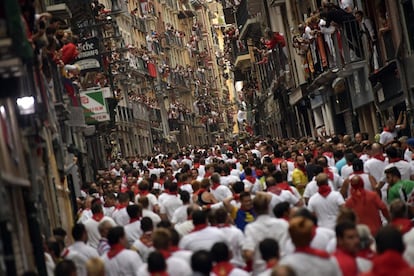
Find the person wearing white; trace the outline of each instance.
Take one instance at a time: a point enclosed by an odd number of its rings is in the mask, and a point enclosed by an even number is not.
[[[228,212],[224,208],[220,208],[214,211],[214,215],[217,225],[218,229],[222,231],[227,238],[227,242],[228,246],[232,253],[232,258],[230,261],[234,266],[239,267],[244,267],[245,263],[242,254],[242,247],[244,239],[244,234],[240,229],[229,223],[230,218]]]
[[[118,226],[111,229],[108,234],[108,241],[111,247],[111,248],[102,258],[105,268],[105,276],[116,276],[120,275],[129,276],[139,276],[138,272],[140,268],[143,264],[142,260],[136,252],[132,250],[126,249],[127,242],[124,230],[122,226]]]
[[[169,192],[165,194],[162,202],[160,202],[160,214],[161,218],[167,218],[170,222],[176,209],[183,205],[183,204],[177,193],[177,183],[172,182],[170,185]]]
[[[147,197],[140,197],[137,203],[141,205],[142,209],[142,217],[148,217],[152,220],[154,225],[157,225],[161,220],[160,216],[151,210],[147,209],[149,208],[149,201]]]
[[[296,249],[295,253],[283,256],[278,265],[288,265],[295,271],[296,275],[300,275],[317,276],[324,275],[337,276],[342,275],[336,261],[332,259],[328,253],[321,250],[316,250],[310,247],[310,244],[313,237],[314,225],[312,221],[304,217],[299,216],[291,219],[289,223],[289,234]]]
[[[184,260],[172,255],[171,251],[171,234],[169,230],[160,228],[153,232],[153,240],[154,248],[163,255],[166,261],[167,267],[167,271],[168,275],[173,276],[188,276],[192,275],[192,270],[189,264]],[[147,268],[147,264],[145,264],[138,270],[138,275],[143,276],[149,276],[148,270]]]
[[[183,205],[179,207],[175,210],[172,218],[171,223],[176,224],[182,223],[186,221],[188,216],[187,215],[187,210],[189,206],[190,202],[189,203],[190,199],[189,195],[186,191],[187,196],[188,194],[188,200],[187,198],[183,198],[183,196],[181,196],[182,202],[183,200]]]
[[[141,207],[138,205],[132,204],[134,205],[129,205],[127,208],[127,212],[130,218],[130,219],[129,223],[124,226],[125,233],[129,247],[130,246],[134,243],[134,241],[140,238],[142,234],[140,217],[141,217],[142,212],[141,211]]]
[[[279,243],[281,254],[282,255],[286,254],[289,237],[288,232],[288,223],[284,220],[270,217],[268,213],[269,199],[266,195],[258,194],[253,201],[254,210],[257,216],[255,221],[248,224],[245,229],[245,240],[243,244],[243,249],[244,255],[247,260],[253,261],[253,273],[257,274],[264,271],[266,268],[265,262],[262,260],[258,246],[260,242],[266,238],[273,238]]]
[[[117,224],[121,226],[123,226],[129,223],[130,219],[128,214],[126,210],[126,208],[129,204],[129,195],[125,193],[120,193],[118,196],[118,204],[115,209],[113,213],[112,217]]]
[[[193,211],[192,218],[194,226],[194,230],[190,233],[182,237],[179,243],[179,248],[192,251],[205,250],[210,251],[211,247],[217,242],[227,242],[226,236],[218,228],[209,226],[207,224],[207,216],[205,212],[197,210],[199,211]]]
[[[374,143],[372,146],[372,151],[371,158],[364,163],[364,172],[365,172],[373,176],[377,182],[378,184],[382,179],[385,167],[388,163],[385,159],[383,155],[382,147],[379,143]]]
[[[316,180],[318,187],[318,192],[312,196],[309,200],[308,205],[308,209],[315,214],[318,220],[318,226],[323,227],[330,229],[334,229],[336,222],[337,216],[341,207],[343,206],[345,202],[343,197],[340,193],[336,191],[332,191],[328,183],[328,177],[324,172],[316,176]]]
[[[88,239],[88,235],[85,226],[82,224],[76,224],[72,230],[72,235],[75,241],[75,242],[64,250],[62,254],[63,258],[72,260],[75,264],[77,269],[77,275],[82,276],[86,276],[87,274],[86,268],[86,264],[88,260],[95,257],[99,257],[97,250],[86,244]]]
[[[214,196],[219,202],[224,200],[224,199],[229,197],[233,195],[232,194],[231,190],[227,187],[223,185],[220,184],[220,175],[217,173],[213,173],[213,174],[211,177],[212,186],[211,187],[211,192]]]
[[[104,221],[109,221],[112,226],[116,225],[115,221],[111,218],[107,216],[103,216],[102,209],[102,208],[99,204],[100,211],[84,222],[85,227],[88,233],[88,245],[95,249],[99,248],[98,247],[98,244],[101,237],[101,236],[98,229],[99,224]],[[93,211],[95,206],[93,206],[92,209]]]

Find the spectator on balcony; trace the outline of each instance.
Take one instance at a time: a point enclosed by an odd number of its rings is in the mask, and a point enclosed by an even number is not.
[[[336,30],[335,26],[332,25],[328,27],[326,26],[326,22],[324,19],[320,19],[319,22],[319,28],[322,35],[323,33],[325,42],[328,47],[328,53],[327,57],[329,61],[330,67],[331,68],[337,68],[337,60],[336,51],[332,37]]]
[[[76,45],[78,41],[78,40],[77,36],[70,35],[72,34],[68,32],[65,32],[62,42],[64,43],[64,45],[61,50],[61,59],[64,64],[72,64],[75,60],[79,53]]]
[[[330,27],[331,23],[333,22],[342,28],[345,32],[345,37],[347,41],[348,46],[351,52],[351,60],[355,59],[352,55],[354,55],[359,58],[361,58],[363,54],[363,51],[359,35],[360,31],[359,25],[352,13],[349,13],[337,6],[333,4],[324,5],[320,17],[326,21],[326,27]]]
[[[368,44],[369,55],[370,63],[374,70],[374,72],[378,71],[379,67],[379,58],[376,44],[377,40],[377,36],[371,20],[365,17],[363,12],[358,10],[355,14],[356,20],[359,22],[361,30],[365,37],[367,38]]]

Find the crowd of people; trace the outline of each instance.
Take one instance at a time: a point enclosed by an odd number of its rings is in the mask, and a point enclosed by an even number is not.
[[[412,221],[414,206],[414,169],[413,165],[414,139],[406,137],[396,138],[397,129],[402,127],[391,120],[376,141],[361,134],[326,137],[276,140],[269,137],[261,139],[241,139],[228,143],[220,141],[213,147],[185,147],[176,154],[157,153],[147,158],[129,158],[112,163],[110,169],[99,173],[95,182],[82,186],[82,195],[78,200],[78,219],[72,229],[57,229],[45,245],[48,268],[57,275],[351,275],[411,275],[414,271],[414,233]],[[70,231],[72,243],[63,237]]]

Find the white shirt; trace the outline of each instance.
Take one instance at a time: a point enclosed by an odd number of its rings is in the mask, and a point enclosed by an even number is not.
[[[150,193],[146,194],[148,195],[144,195],[148,198],[149,204],[148,206],[149,210],[154,210],[154,206],[158,205],[158,201],[156,196],[154,194]],[[139,204],[138,203],[138,201],[141,196],[142,195],[138,194],[135,197],[135,203]]]
[[[116,276],[120,275],[127,276],[138,276],[138,270],[143,264],[141,257],[134,250],[124,249],[114,257],[110,259],[108,256],[108,253],[104,255],[102,259],[104,263],[105,267],[105,276]]]
[[[342,206],[345,202],[343,197],[340,193],[335,191],[331,191],[329,195],[325,197],[318,193],[314,194],[309,200],[308,205],[308,209],[312,212],[314,212],[318,220],[318,226],[323,227],[330,229],[334,229],[336,224],[337,214],[338,216],[340,206]]]
[[[171,223],[175,224],[184,222],[186,221],[188,217],[187,212],[187,208],[188,210],[189,205],[183,205],[181,206],[175,210],[172,218]]]
[[[191,184],[187,183],[188,184],[184,184],[179,188],[183,191],[187,191],[190,195],[190,197],[193,193],[194,192]]]
[[[287,190],[282,190],[280,194],[278,195],[268,192],[272,197],[271,196],[271,200],[269,204],[269,215],[270,213],[273,218],[273,208],[278,204],[282,202],[287,202],[292,206],[296,205],[299,201],[299,198],[297,197],[291,192]]]
[[[81,213],[77,222],[78,223],[83,223],[87,220],[93,216],[91,215],[93,215],[91,210],[89,209],[84,209]]]
[[[385,167],[388,163],[389,162],[379,160],[375,158],[371,158],[365,162],[364,165],[364,172],[365,172],[373,176],[377,182],[378,183],[381,181],[383,176]]]
[[[336,261],[331,258],[327,259],[315,256],[309,254],[299,253],[293,253],[295,254],[288,255],[282,258],[278,265],[287,265],[291,267],[295,271],[296,275],[317,276],[325,275],[328,276],[340,276],[341,272],[338,266]]]
[[[123,226],[124,226],[129,223],[130,219],[130,218],[126,210],[126,207],[122,207],[121,209],[115,209],[112,216],[114,220],[118,225]]]
[[[253,183],[246,179],[243,180],[244,185],[244,189],[247,191],[251,191],[249,192],[254,193],[261,190],[260,187],[260,182],[259,180],[255,178],[255,182]]]
[[[318,192],[318,187],[314,176],[313,178],[306,186],[303,195],[304,198],[310,198],[315,194]],[[328,183],[332,190],[334,190],[334,188],[331,180],[328,180]]]
[[[281,219],[273,218],[268,215],[259,215],[254,222],[247,224],[245,230],[245,241],[243,245],[243,250],[250,250],[255,252],[254,259],[253,270],[255,274],[262,272],[266,269],[264,260],[261,257],[260,252],[258,247],[260,242],[266,238],[271,238],[276,240],[279,244],[280,251],[282,256],[286,253],[286,249],[288,244],[289,237],[288,230],[288,222]]]
[[[174,229],[179,233],[180,237],[183,237],[190,233],[194,229],[194,225],[192,221],[193,220],[186,220],[185,222],[179,223],[174,226]]]
[[[174,213],[176,209],[177,209],[184,204],[182,202],[178,195],[173,195],[167,194],[165,197],[165,198],[162,203],[162,205],[160,202],[160,213],[162,214],[166,214],[169,220],[171,221]]]
[[[67,259],[71,260],[75,263],[77,271],[77,275],[82,276],[86,276],[87,274],[86,268],[86,264],[88,260],[95,257],[99,257],[97,250],[93,248],[81,241],[76,241],[70,246],[66,249],[62,255],[65,259]]]
[[[143,262],[147,263],[147,261],[149,254],[155,250],[153,246],[149,247],[143,243],[140,239],[137,240],[133,242],[131,249],[135,249],[138,253],[143,261]]]
[[[169,276],[188,276],[192,275],[192,270],[189,264],[183,260],[179,258],[172,256],[166,260],[167,268],[167,272]],[[138,275],[143,276],[149,276],[148,268],[147,264],[145,264],[138,270]]]
[[[242,231],[238,228],[233,225],[227,225],[229,226],[220,227],[219,230],[221,230],[226,237],[228,242],[229,248],[231,250],[233,258],[230,261],[232,264],[238,267],[244,267],[245,265],[244,258],[243,260],[242,253],[242,247],[244,240],[244,235]]]
[[[143,209],[142,212],[142,217],[149,217],[152,221],[154,226],[156,226],[160,221],[161,223],[161,220],[160,216],[152,211],[151,211],[147,209]]]
[[[216,188],[216,189],[211,188],[211,192],[218,201],[223,201],[224,199],[229,197],[233,195],[232,194],[231,190],[227,187],[223,185],[221,185]]]
[[[97,249],[101,236],[98,229],[99,224],[103,222],[104,221],[108,221],[110,222],[112,226],[117,226],[116,225],[115,221],[111,218],[106,216],[104,216],[99,222],[92,218],[90,218],[84,222],[84,225],[88,234],[88,245],[94,248],[95,249]]]
[[[103,212],[105,216],[112,217],[114,210],[115,210],[115,206],[110,206],[112,207],[103,207]]]
[[[342,179],[347,179],[353,172],[353,166],[351,165],[345,164],[347,165],[344,165],[341,169],[341,176],[344,178]]]
[[[312,240],[311,244],[311,248],[319,249],[325,251],[328,245],[331,240],[337,238],[334,230],[322,227],[317,227],[316,230],[316,234]]]
[[[380,144],[384,145],[390,142],[391,140],[392,142],[397,135],[397,133],[396,131],[392,132],[393,133],[387,131],[383,131],[382,133],[381,131],[379,143],[382,143]]]
[[[414,175],[414,169],[410,163],[404,160],[401,160],[397,162],[390,163],[384,167],[384,171],[388,169],[388,168],[395,167],[398,169],[401,175],[401,180],[410,180],[411,175]],[[381,181],[385,182],[386,180],[386,176],[384,172]]]
[[[124,226],[125,234],[129,245],[131,245],[137,240],[141,237],[142,233],[140,220],[136,221],[135,221]]]
[[[235,175],[230,175],[226,176],[221,176],[220,180],[220,184],[228,187],[229,186],[232,184],[236,183],[236,182],[240,181],[240,177]]]
[[[182,237],[179,244],[180,248],[188,250],[195,252],[199,250],[205,250],[210,251],[213,245],[218,242],[227,242],[227,238],[224,235],[222,231],[215,227],[208,226],[201,230],[190,233]]]

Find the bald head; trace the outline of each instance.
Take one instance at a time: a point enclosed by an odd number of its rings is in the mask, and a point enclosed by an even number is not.
[[[382,146],[378,143],[373,143],[371,147],[372,153],[372,155],[379,154],[383,153],[382,152]]]
[[[317,183],[317,186],[328,185],[328,175],[324,173],[321,173],[317,175],[315,179]]]

